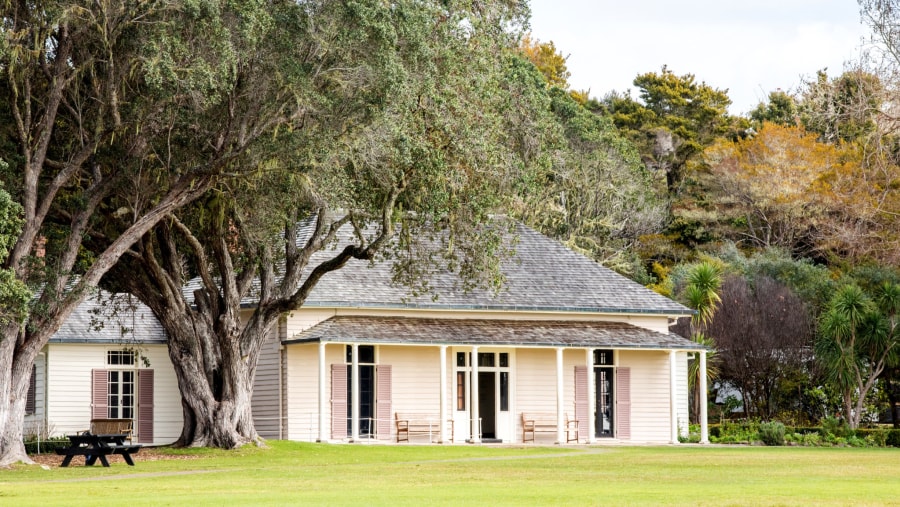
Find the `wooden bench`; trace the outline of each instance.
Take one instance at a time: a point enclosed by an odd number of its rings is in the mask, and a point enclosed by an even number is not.
[[[398,443],[402,441],[409,442],[410,435],[428,435],[431,443],[434,432],[440,435],[441,425],[439,416],[433,414],[411,413],[406,413],[396,412],[395,417],[396,437]],[[450,425],[450,434],[452,439],[454,428],[452,419],[446,420]]]
[[[528,441],[535,442],[535,433],[540,432],[557,433],[557,413],[553,412],[522,412],[522,421],[523,443]],[[563,428],[566,435],[566,443],[577,442],[579,438],[578,420],[570,419],[567,412],[564,416],[564,424]]]
[[[87,433],[98,435],[124,435],[129,442],[133,439],[133,419],[92,419],[90,422],[90,428]]]

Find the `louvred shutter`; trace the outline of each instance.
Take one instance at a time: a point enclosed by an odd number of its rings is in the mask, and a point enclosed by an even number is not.
[[[579,438],[586,438],[590,430],[588,423],[589,413],[588,384],[589,379],[587,366],[575,366],[575,417],[578,422],[579,434]]]
[[[27,394],[26,401],[26,407],[25,409],[26,415],[33,415],[36,411],[36,368],[37,367],[33,366],[31,372]]]
[[[103,419],[108,418],[108,370],[102,369],[92,370],[92,404],[91,419]]]
[[[631,431],[630,423],[631,415],[630,410],[631,406],[630,393],[630,368],[620,367],[616,369],[616,384],[615,388],[616,400],[616,409],[615,413],[616,429],[616,437],[620,439],[631,439]]]
[[[332,364],[331,387],[331,411],[332,419],[331,423],[332,431],[332,439],[345,438],[347,435],[347,366],[344,364]]]
[[[389,365],[378,365],[376,368],[376,435],[379,439],[391,439],[392,418],[392,367]]]
[[[153,443],[154,437],[154,370],[148,369],[143,369],[138,371],[138,416],[137,437],[138,443],[145,443],[149,444]]]

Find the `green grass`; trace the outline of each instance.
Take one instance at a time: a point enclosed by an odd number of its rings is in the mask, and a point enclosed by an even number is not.
[[[721,447],[602,447],[580,448],[532,447],[329,445],[271,442],[269,449],[244,449],[233,452],[202,450],[170,451],[200,455],[199,459],[141,462],[138,453],[136,468],[115,462],[111,468],[81,466],[81,459],[71,468],[17,467],[0,471],[0,505],[225,505],[591,505],[895,505],[900,504],[900,449]]]

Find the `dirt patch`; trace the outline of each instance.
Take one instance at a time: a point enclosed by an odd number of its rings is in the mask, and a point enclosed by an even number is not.
[[[165,460],[194,460],[201,456],[176,454],[172,454],[156,448],[148,447],[144,447],[137,453],[132,455],[133,460],[137,463],[143,462]],[[35,454],[29,456],[35,463],[52,467],[59,467],[65,456],[54,454]],[[121,455],[109,455],[107,458],[110,464],[119,463],[126,463]],[[84,466],[84,458],[80,456],[75,456],[69,466]]]

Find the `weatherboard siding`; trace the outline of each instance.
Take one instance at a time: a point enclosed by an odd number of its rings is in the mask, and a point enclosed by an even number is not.
[[[620,350],[618,358],[618,366],[631,368],[631,442],[643,442],[666,443],[670,441],[670,393],[669,356],[667,351],[632,351]]]
[[[59,436],[86,430],[90,425],[91,415],[92,369],[112,369],[107,364],[107,351],[121,349],[122,345],[73,343],[69,344],[51,344],[46,348],[48,371],[46,387],[47,405],[47,423],[51,435]],[[175,374],[165,345],[146,345],[141,347],[140,354],[150,360],[149,368],[154,370],[153,444],[159,445],[173,443],[180,435],[183,424],[180,395]],[[146,367],[139,359],[134,368],[139,370]],[[124,368],[111,367],[115,369],[128,369]]]
[[[261,349],[256,369],[252,398],[252,410],[255,428],[261,437],[269,439],[278,439],[282,437],[281,433],[280,386],[281,345],[278,336],[278,326],[274,326],[272,330],[266,337]]]
[[[434,441],[438,440],[440,433],[437,424],[440,408],[440,367],[438,347],[392,346],[379,346],[378,351],[378,363],[392,366],[392,393],[391,400],[393,412],[427,414],[435,416],[435,430]],[[391,423],[391,438],[395,432],[395,425]],[[378,435],[380,439],[387,439],[387,436]],[[395,417],[393,413],[389,417]]]

